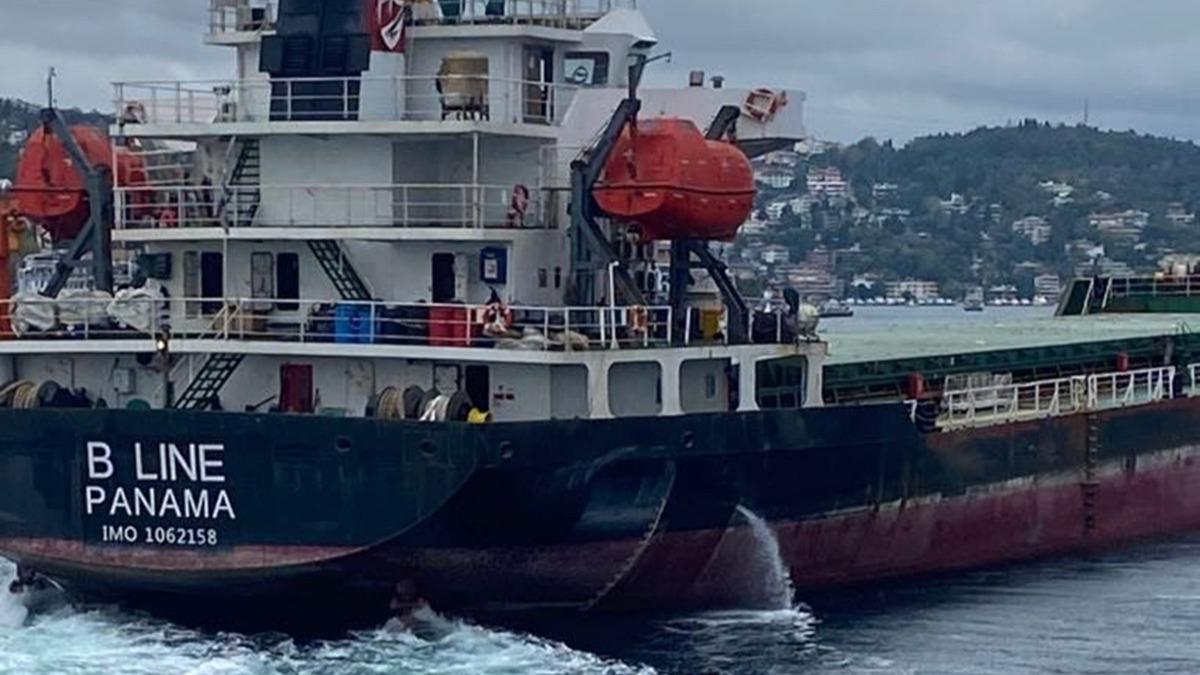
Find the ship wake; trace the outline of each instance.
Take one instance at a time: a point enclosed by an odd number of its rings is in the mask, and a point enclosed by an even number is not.
[[[20,599],[9,591],[9,587],[16,577],[16,567],[7,561],[0,559],[0,629],[21,627],[28,617],[28,610]]]

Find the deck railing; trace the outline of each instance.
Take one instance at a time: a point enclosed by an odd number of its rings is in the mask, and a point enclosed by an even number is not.
[[[565,307],[511,306],[499,318],[493,308],[481,305],[342,301],[265,298],[172,298],[143,295],[114,300],[81,290],[57,299],[28,296],[0,302],[0,311],[12,316],[12,328],[0,334],[0,340],[102,340],[147,338],[168,328],[173,337],[199,340],[477,347],[535,350],[581,350],[730,345],[725,313],[702,320],[694,308],[681,318],[668,306]],[[798,338],[783,314],[758,314],[753,317],[749,335],[754,344],[791,344]]]
[[[84,296],[57,299],[31,298],[6,301],[0,305],[9,311],[13,326],[0,340],[102,340],[147,338],[168,329],[172,339],[427,346],[434,347],[482,347],[541,351],[631,349],[673,344],[673,311],[668,307],[557,307],[511,306],[503,313],[488,307],[457,304],[400,303],[248,298],[133,298],[121,300]]]
[[[535,25],[561,28],[578,29],[586,27],[612,10],[622,8],[637,9],[637,0],[432,0],[428,2],[412,4],[413,20],[417,25],[501,24]],[[276,16],[275,3],[261,0],[210,0],[209,7],[210,26],[209,33],[215,35],[238,32],[259,32],[273,29]]]
[[[1164,276],[1120,277],[1111,279],[1110,297],[1116,298],[1133,297],[1191,297],[1200,295],[1200,273],[1180,276]]]
[[[336,185],[188,186],[182,185],[118,188],[115,192],[117,230],[168,229],[179,227],[242,227],[261,226],[382,227],[413,228],[420,227],[476,229],[493,228],[537,229],[554,227],[556,220],[545,208],[544,192],[526,188],[527,197],[521,198],[520,187],[476,184],[413,184],[385,185]]]
[[[414,22],[418,24],[507,24],[536,25],[570,29],[583,29],[614,9],[637,9],[637,0],[435,0],[431,2],[413,5]]]
[[[276,18],[276,3],[262,0],[209,0],[209,34],[214,36],[231,33],[259,33],[274,29]]]
[[[231,123],[365,121],[472,121],[555,126],[561,121],[579,87],[572,85],[501,78],[484,75],[423,76],[247,79],[234,80],[115,82],[114,97],[118,122],[125,125],[127,133],[136,133],[136,124],[199,125]]]
[[[938,421],[939,428],[964,428],[1038,419],[1087,411],[1150,403],[1173,398],[1176,369],[1172,366],[1069,377],[1027,383],[970,388],[945,392],[942,413]]]

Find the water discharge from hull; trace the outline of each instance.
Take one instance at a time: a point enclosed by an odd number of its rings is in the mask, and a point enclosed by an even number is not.
[[[788,610],[792,608],[795,592],[787,566],[781,556],[778,538],[769,523],[746,507],[739,505],[736,510],[750,525],[755,549],[754,554],[754,562],[761,566],[761,595],[753,600],[765,609]]]

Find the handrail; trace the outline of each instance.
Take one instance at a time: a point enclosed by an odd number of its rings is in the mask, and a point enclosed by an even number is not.
[[[1181,276],[1161,276],[1116,277],[1112,279],[1110,285],[1112,298],[1144,297],[1191,297],[1200,295],[1200,274],[1190,274]]]
[[[437,2],[414,6],[414,22],[420,25],[437,24],[530,24],[572,29],[581,29],[615,9],[637,9],[638,0],[439,0]]]
[[[216,124],[246,122],[405,121],[485,121],[546,126],[560,123],[579,85],[477,75],[446,75],[270,78],[181,81],[158,80],[114,82],[114,101],[118,123],[128,128],[141,124]]]
[[[969,388],[944,392],[943,412],[938,427],[943,428],[962,428],[1044,418],[1080,412],[1156,402],[1174,397],[1175,367],[1159,367],[1138,370],[1084,375],[1017,384]]]
[[[11,310],[14,328],[0,338],[32,340],[72,338],[86,340],[145,338],[168,326],[172,339],[400,345],[443,347],[492,346],[498,348],[550,351],[554,350],[637,349],[673,344],[673,310],[669,307],[559,307],[511,306],[502,308],[474,305],[259,298],[137,298],[120,301],[88,297],[61,299],[30,297],[0,302]],[[138,328],[116,323],[113,305],[125,302],[124,316],[135,314],[146,319]],[[47,322],[39,329],[24,324],[31,308]],[[68,325],[62,307],[71,307],[71,317],[86,316]]]
[[[179,227],[321,226],[326,227],[422,227],[484,229],[489,228],[552,229],[558,221],[544,208],[548,202],[543,192],[527,188],[528,200],[513,199],[518,185],[413,183],[409,184],[200,186],[176,185],[121,187],[114,191],[117,230],[168,229]]]
[[[275,3],[261,0],[238,0],[233,4],[228,0],[209,0],[209,35],[219,35],[229,33],[262,33],[274,29],[277,14]]]

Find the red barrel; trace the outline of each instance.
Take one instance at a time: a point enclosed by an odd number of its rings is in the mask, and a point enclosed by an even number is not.
[[[469,347],[471,343],[471,323],[468,309],[464,306],[434,306],[429,309],[429,341],[431,346],[452,347]]]
[[[906,379],[906,393],[910,399],[920,399],[924,397],[926,392],[926,382],[923,374],[917,373],[910,373]]]
[[[594,192],[597,203],[610,216],[639,224],[644,240],[702,239],[731,241],[752,213],[756,191],[751,163],[738,147],[728,142],[708,140],[690,119],[660,118],[638,122],[636,130],[627,129],[619,141]]]

